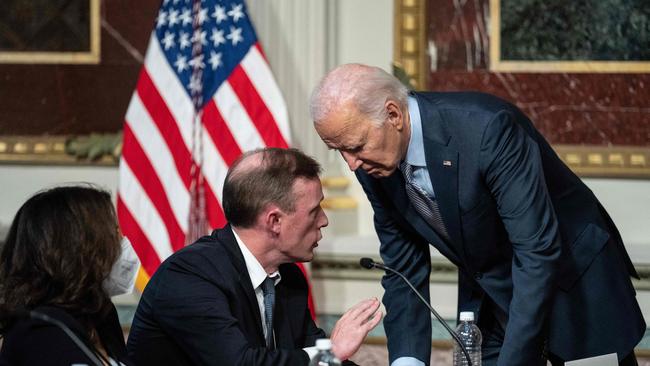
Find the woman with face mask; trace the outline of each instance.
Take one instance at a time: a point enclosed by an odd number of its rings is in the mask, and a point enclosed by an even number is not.
[[[123,255],[117,222],[110,195],[89,185],[58,187],[38,193],[25,202],[16,215],[0,254],[0,331],[3,336],[3,345],[0,351],[0,365],[129,365],[122,331],[108,291],[110,279],[113,268],[121,265],[119,260]]]

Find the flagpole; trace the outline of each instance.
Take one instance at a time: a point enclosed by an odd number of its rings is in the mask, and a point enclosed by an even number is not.
[[[202,126],[203,92],[203,64],[201,60],[203,53],[202,45],[200,37],[201,27],[199,16],[202,0],[193,0],[193,23],[192,50],[192,59],[190,63],[192,66],[192,73],[190,81],[191,96],[194,107],[194,115],[192,127],[192,156],[190,194],[191,199],[190,206],[188,232],[186,236],[185,245],[190,244],[200,237],[207,233],[208,227],[206,215],[204,186],[203,182],[204,178],[202,173],[203,157],[203,130]]]

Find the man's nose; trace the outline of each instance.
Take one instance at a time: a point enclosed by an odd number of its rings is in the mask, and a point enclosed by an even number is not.
[[[341,153],[344,159],[348,165],[351,171],[354,171],[360,167],[362,163],[362,161],[358,159],[358,157],[354,154],[347,152],[342,151]]]
[[[319,226],[320,228],[328,226],[329,222],[329,220],[327,216],[323,210],[323,219],[321,221],[321,225]]]

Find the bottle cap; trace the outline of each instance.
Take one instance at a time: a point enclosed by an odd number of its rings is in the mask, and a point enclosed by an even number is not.
[[[470,311],[471,312],[464,311],[466,312],[460,312],[460,321],[474,321],[474,313]]]
[[[324,338],[320,338],[322,339],[317,339],[315,345],[318,350],[327,350],[331,349],[331,343],[330,339]]]

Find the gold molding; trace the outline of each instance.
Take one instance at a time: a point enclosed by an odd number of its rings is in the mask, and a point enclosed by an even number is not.
[[[507,61],[501,60],[500,17],[500,4],[501,0],[490,0],[490,30],[489,34],[490,56],[489,69],[493,72],[516,72],[555,73],[563,72],[580,73],[646,73],[650,72],[650,62],[640,61]]]
[[[336,189],[340,190],[345,189],[349,186],[351,180],[347,177],[341,176],[331,176],[329,177],[325,177],[321,178],[321,182],[324,188],[331,189]]]
[[[578,175],[584,177],[604,177],[627,178],[650,178],[650,147],[618,146],[609,147],[605,146],[575,145],[555,145],[553,147],[562,160]]]
[[[103,156],[99,159],[91,161],[83,159],[68,152],[66,148],[71,139],[85,139],[91,136],[70,136],[66,135],[48,136],[20,136],[22,135],[8,136],[0,136],[0,164],[25,165],[84,165],[117,166],[117,161],[115,157],[107,156]]]
[[[427,60],[428,58],[426,52],[427,47],[426,28],[427,0],[394,0],[394,62],[404,70],[414,88],[424,90],[427,86],[427,79],[429,66]]]
[[[650,147],[581,145],[554,145],[553,147],[562,160],[577,174],[583,177],[623,178],[650,178]],[[75,136],[0,136],[0,164],[19,164],[90,165],[113,166],[117,165],[117,156],[104,156],[95,161],[89,161],[73,154],[66,150],[67,144],[72,140],[82,142],[91,138],[91,135]],[[355,209],[359,203],[352,197],[344,195],[336,197],[329,197],[323,201],[323,208],[337,210]],[[350,183],[349,177],[323,177],[322,182],[325,189],[339,190],[347,188]]]
[[[352,197],[348,196],[340,196],[336,197],[330,197],[324,198],[320,205],[323,209],[334,210],[350,210],[358,208],[358,203],[356,199]]]
[[[359,265],[359,257],[362,255],[334,254],[322,254],[317,252],[315,257],[311,264],[311,271],[313,279],[343,280],[358,280],[379,281],[383,275],[381,271],[369,271]],[[429,279],[429,283],[443,283],[452,284],[457,283],[457,267],[445,258],[431,258],[431,273]],[[641,291],[646,291],[650,290],[650,264],[634,264],[640,279],[633,279],[632,283],[635,289]]]
[[[13,64],[55,64],[59,63],[66,64],[98,64],[100,61],[101,36],[100,19],[100,0],[88,0],[90,3],[90,50],[87,52],[12,52],[0,51],[0,63]]]

